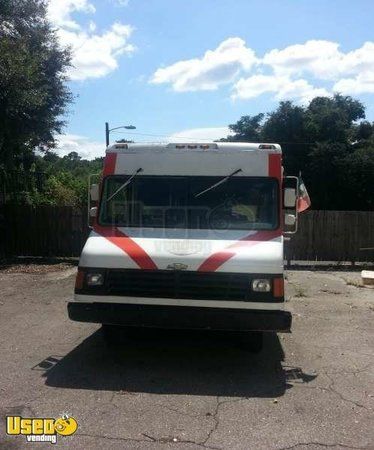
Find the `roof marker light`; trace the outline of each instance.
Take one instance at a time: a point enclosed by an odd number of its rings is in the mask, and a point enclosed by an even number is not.
[[[260,144],[259,147],[259,149],[276,149],[276,146],[273,144]]]
[[[183,149],[199,149],[199,148],[204,150],[209,149],[218,149],[218,145],[215,143],[198,143],[200,142],[195,143],[191,142],[193,143],[169,143],[165,146],[168,148]]]
[[[116,143],[114,147],[114,148],[119,149],[123,148],[124,149],[128,149],[128,145],[125,143]]]

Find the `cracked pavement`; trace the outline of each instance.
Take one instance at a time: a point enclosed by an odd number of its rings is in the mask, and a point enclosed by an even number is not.
[[[73,294],[74,274],[69,270],[49,274],[0,273],[2,292],[0,303],[0,404],[1,420],[0,449],[40,449],[51,444],[30,444],[22,437],[5,437],[5,414],[17,414],[27,417],[55,417],[67,411],[77,419],[79,426],[75,436],[58,438],[57,447],[80,449],[266,449],[374,449],[374,290],[357,287],[359,272],[325,271],[288,271],[287,306],[293,313],[293,334],[267,334],[262,354],[254,355],[238,348],[225,335],[184,332],[152,333],[128,340],[117,350],[104,345],[98,325],[74,323],[67,319],[66,304]]]

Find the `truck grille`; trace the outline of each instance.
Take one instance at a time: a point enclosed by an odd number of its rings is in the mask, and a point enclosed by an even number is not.
[[[137,297],[172,298],[197,299],[232,300],[249,300],[249,295],[253,301],[253,294],[250,289],[251,276],[247,274],[235,273],[214,273],[183,271],[172,271],[166,270],[148,271],[132,269],[126,270],[107,270],[105,288],[107,295],[117,295]],[[268,297],[272,297],[271,293],[260,293],[261,300],[264,300],[264,294]]]

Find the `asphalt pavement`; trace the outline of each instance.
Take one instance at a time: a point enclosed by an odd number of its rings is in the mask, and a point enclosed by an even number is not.
[[[224,335],[187,332],[153,333],[128,340],[119,348],[108,348],[102,338],[99,326],[72,322],[67,318],[66,305],[72,296],[75,268],[63,267],[57,272],[37,273],[0,272],[0,404],[1,420],[0,449],[39,449],[53,445],[48,443],[29,444],[24,436],[5,436],[5,415],[18,415],[25,417],[57,417],[67,412],[78,421],[78,429],[74,435],[66,437],[58,436],[56,447],[78,449],[250,449],[271,449],[374,448],[374,290],[359,286],[359,272],[288,270],[287,305],[294,315],[292,334],[266,334],[264,350],[256,355],[239,348]]]

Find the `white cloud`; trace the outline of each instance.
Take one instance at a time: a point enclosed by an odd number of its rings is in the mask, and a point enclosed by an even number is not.
[[[289,46],[281,50],[274,49],[265,54],[262,60],[263,64],[271,66],[276,74],[289,75],[295,74],[300,75],[308,71],[321,79],[335,77],[339,68],[339,62],[344,55],[338,51],[339,44],[333,42],[320,40],[310,40],[303,44],[298,44]]]
[[[256,62],[256,57],[252,49],[246,47],[244,40],[236,37],[225,39],[215,50],[209,50],[200,58],[196,58],[188,60],[183,60],[169,66],[163,68],[159,68],[153,75],[150,82],[156,84],[170,83],[175,91],[184,91],[215,90],[221,85],[234,81],[241,71],[249,71]]]
[[[167,139],[168,142],[191,142],[189,141],[199,142],[212,141],[227,137],[230,133],[229,127],[207,127],[205,128],[201,128],[187,129],[171,134]]]
[[[279,86],[279,90],[276,94],[276,98],[280,100],[293,99],[301,103],[306,104],[310,102],[314,97],[321,96],[330,96],[331,94],[324,88],[317,88],[313,86],[307,81],[304,79],[298,79],[296,80],[290,80],[286,81]]]
[[[55,137],[57,143],[56,152],[59,156],[64,156],[72,152],[77,152],[82,158],[91,160],[97,157],[101,157],[105,156],[105,143],[101,142],[93,141],[86,137],[80,135],[68,134],[64,135],[59,135]]]
[[[348,94],[357,95],[365,93],[374,93],[374,72],[370,73],[366,73],[360,74],[354,78],[344,78],[340,80],[334,85],[333,90],[340,93],[344,94]]]
[[[100,35],[96,34],[91,34],[86,31],[75,32],[68,30],[60,29],[58,33],[62,42],[66,45],[70,45],[73,50],[72,66],[69,75],[72,80],[83,80],[87,78],[96,78],[105,76],[114,70],[118,67],[118,57],[125,53],[130,54],[134,51],[134,47],[130,44],[126,43],[132,32],[132,26],[114,23],[109,30]]]
[[[292,99],[305,104],[316,96],[330,95],[329,92],[338,92],[355,95],[374,92],[374,42],[365,42],[360,48],[347,52],[342,52],[338,43],[325,40],[310,40],[302,44],[291,45],[282,49],[271,49],[262,58],[256,57],[254,52],[241,38],[227,38],[214,50],[209,50],[199,58],[179,61],[166,67],[157,69],[149,82],[156,84],[170,84],[175,91],[213,90],[224,84],[233,84],[232,99],[250,99],[266,93],[273,93],[276,100]],[[249,72],[250,76],[245,77],[243,72]]]
[[[107,30],[101,33],[96,33],[96,23],[92,20],[84,26],[73,19],[72,14],[76,12],[82,12],[88,14],[95,14],[95,6],[87,0],[51,0],[48,6],[48,16],[53,25],[57,28],[57,33],[61,43],[64,46],[69,45],[72,49],[72,67],[69,71],[68,75],[73,80],[83,80],[89,78],[96,78],[105,76],[114,70],[118,67],[118,60],[121,55],[126,54],[130,55],[134,52],[135,48],[129,41],[134,27],[120,23],[115,23]]]
[[[275,94],[275,99],[280,100],[290,99],[298,101],[302,103],[307,103],[313,98],[317,96],[328,96],[329,94],[327,90],[323,88],[316,88],[303,79],[292,80],[288,77],[283,75],[255,75],[245,79],[241,78],[234,86],[234,91],[232,95],[232,99],[251,99],[265,93],[271,93]]]
[[[365,93],[374,93],[374,42],[365,42],[362,47],[347,54],[344,59],[344,67],[345,69],[343,75],[349,74],[355,76],[343,78],[337,81],[333,87],[334,91],[340,92],[344,94],[350,94],[357,95]]]
[[[129,0],[112,0],[115,5],[121,7],[127,7],[129,3]]]
[[[95,9],[94,5],[87,0],[50,0],[48,7],[47,15],[50,21],[57,27],[73,29],[79,29],[80,27],[78,23],[72,19],[71,14],[75,12],[95,13],[96,9]]]
[[[339,44],[334,42],[321,40],[311,40],[302,44],[292,45],[280,50],[274,49],[264,55],[262,60],[263,64],[271,66],[276,74],[291,75],[299,75],[308,73],[319,79],[326,80],[336,80],[343,76],[352,75],[357,75],[363,73],[374,73],[374,42],[365,42],[361,48],[345,53],[339,50]]]
[[[342,65],[343,69],[342,73],[361,74],[365,75],[374,73],[374,42],[365,42],[363,46],[353,51],[349,52],[344,56]]]

